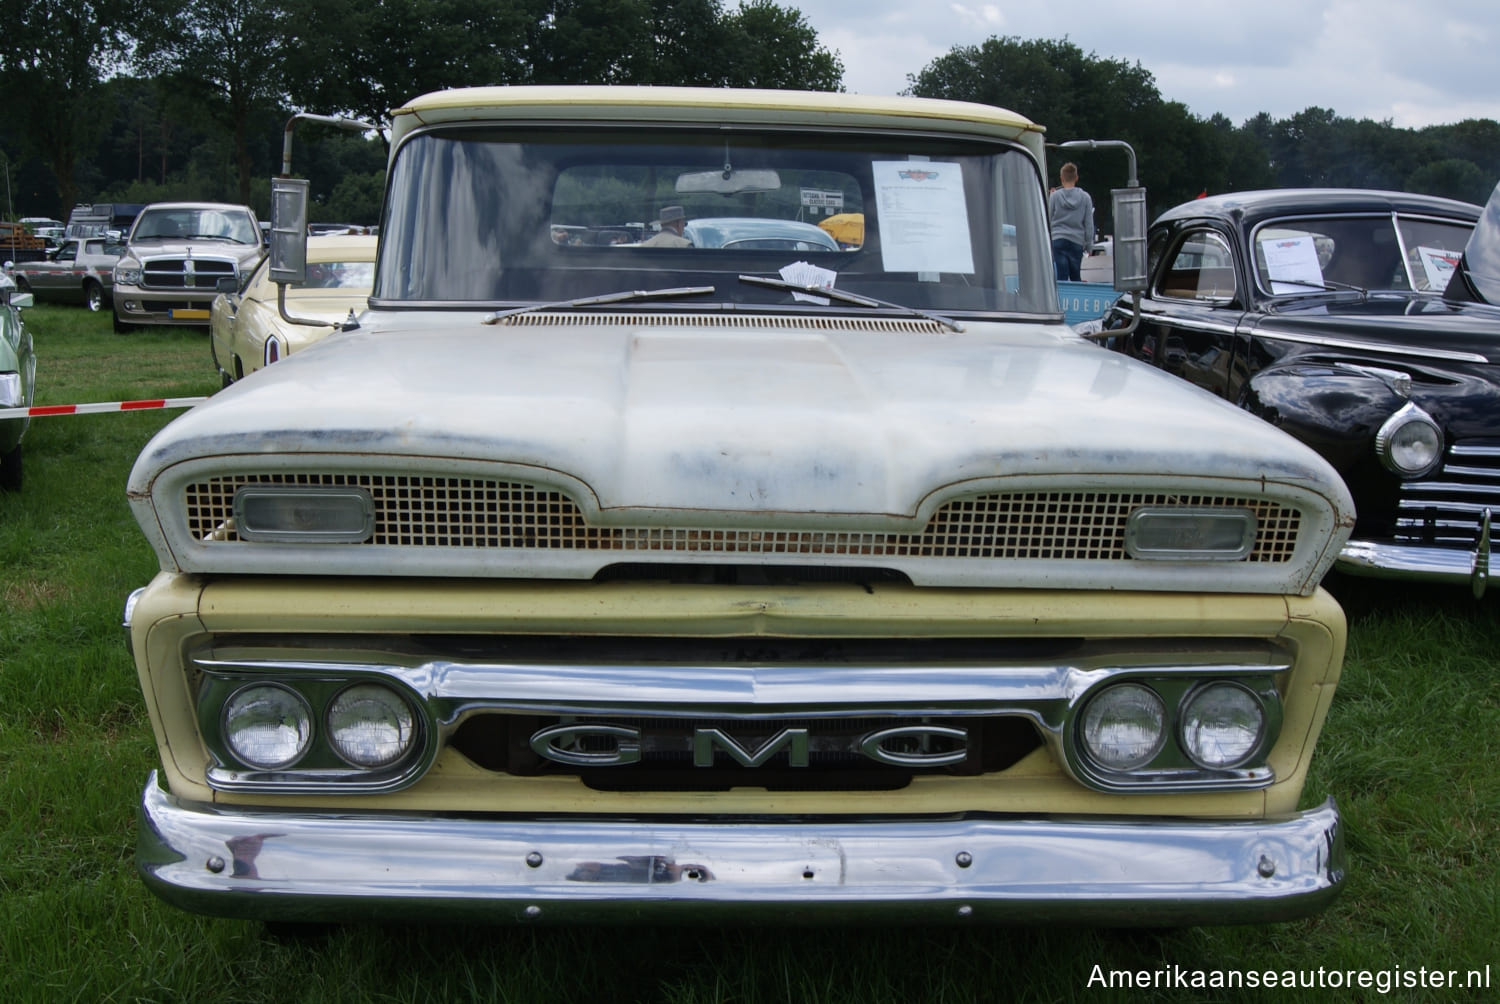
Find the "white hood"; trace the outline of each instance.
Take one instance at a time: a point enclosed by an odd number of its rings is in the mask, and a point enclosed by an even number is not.
[[[927,497],[958,481],[1024,475],[1187,475],[1287,483],[1341,499],[1342,486],[1323,460],[1279,431],[1179,380],[1082,341],[1060,325],[973,325],[963,334],[878,330],[572,323],[509,327],[433,318],[433,326],[340,333],[228,389],[174,422],[146,448],[131,478],[131,492],[144,492],[163,468],[180,461],[217,455],[345,452],[505,462],[559,472],[588,486],[602,512],[630,509],[913,515]]]

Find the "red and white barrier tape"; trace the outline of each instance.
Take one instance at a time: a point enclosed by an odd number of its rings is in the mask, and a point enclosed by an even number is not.
[[[58,405],[45,405],[28,407],[0,409],[0,419],[10,418],[92,414],[180,408],[188,408],[205,401],[207,397],[195,397]]]

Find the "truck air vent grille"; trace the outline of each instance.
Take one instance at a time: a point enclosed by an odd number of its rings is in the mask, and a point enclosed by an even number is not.
[[[552,549],[708,555],[847,556],[1113,561],[1125,559],[1124,540],[1128,515],[1141,506],[1250,508],[1256,514],[1258,535],[1248,561],[1280,563],[1292,559],[1300,527],[1300,512],[1269,500],[1228,496],[1114,492],[1024,492],[987,494],[953,499],[938,509],[924,529],[911,533],[784,528],[745,529],[700,527],[590,525],[574,501],[558,491],[530,484],[455,477],[334,474],[264,474],[216,478],[187,486],[185,497],[188,531],[204,542],[238,542],[232,518],[235,491],[244,485],[293,485],[356,486],[370,491],[376,506],[375,530],[367,544],[399,547]]]
[[[518,314],[499,322],[505,325],[531,327],[573,327],[577,325],[651,327],[689,326],[693,328],[742,328],[911,334],[935,332],[945,330],[935,322],[918,319],[885,319],[879,318],[745,313],[741,314],[687,312],[679,314],[660,313],[644,314],[610,313],[605,314],[539,313]]]

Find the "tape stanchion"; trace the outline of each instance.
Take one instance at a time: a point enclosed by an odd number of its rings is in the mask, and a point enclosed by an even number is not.
[[[204,396],[194,397],[57,405],[46,405],[0,409],[0,419],[13,418],[92,414],[166,409],[189,408],[208,399]]]

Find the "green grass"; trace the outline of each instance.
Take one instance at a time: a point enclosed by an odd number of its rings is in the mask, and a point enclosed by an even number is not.
[[[1346,671],[1315,761],[1306,802],[1334,793],[1345,814],[1351,862],[1347,892],[1329,912],[1307,921],[1278,925],[1140,932],[1018,927],[1011,929],[494,929],[354,925],[305,941],[277,940],[257,924],[200,918],[170,908],[147,893],[134,874],[134,805],[156,756],[119,620],[124,597],[154,573],[156,563],[126,507],[123,485],[135,455],[171,412],[35,419],[25,444],[25,489],[0,504],[0,1001],[493,1001],[840,1002],[1283,999],[1281,992],[1172,990],[1149,993],[1089,989],[1094,965],[1110,970],[1466,969],[1488,965],[1500,986],[1500,840],[1500,594],[1476,604],[1465,590],[1400,588],[1337,580],[1329,584],[1350,611],[1352,628]],[[203,395],[217,388],[204,332],[154,329],[114,336],[107,318],[76,308],[39,307],[27,313],[39,350],[39,404]],[[1388,995],[1397,1000],[1482,1000],[1478,992],[1414,989]],[[1335,999],[1384,999],[1374,988]]]

